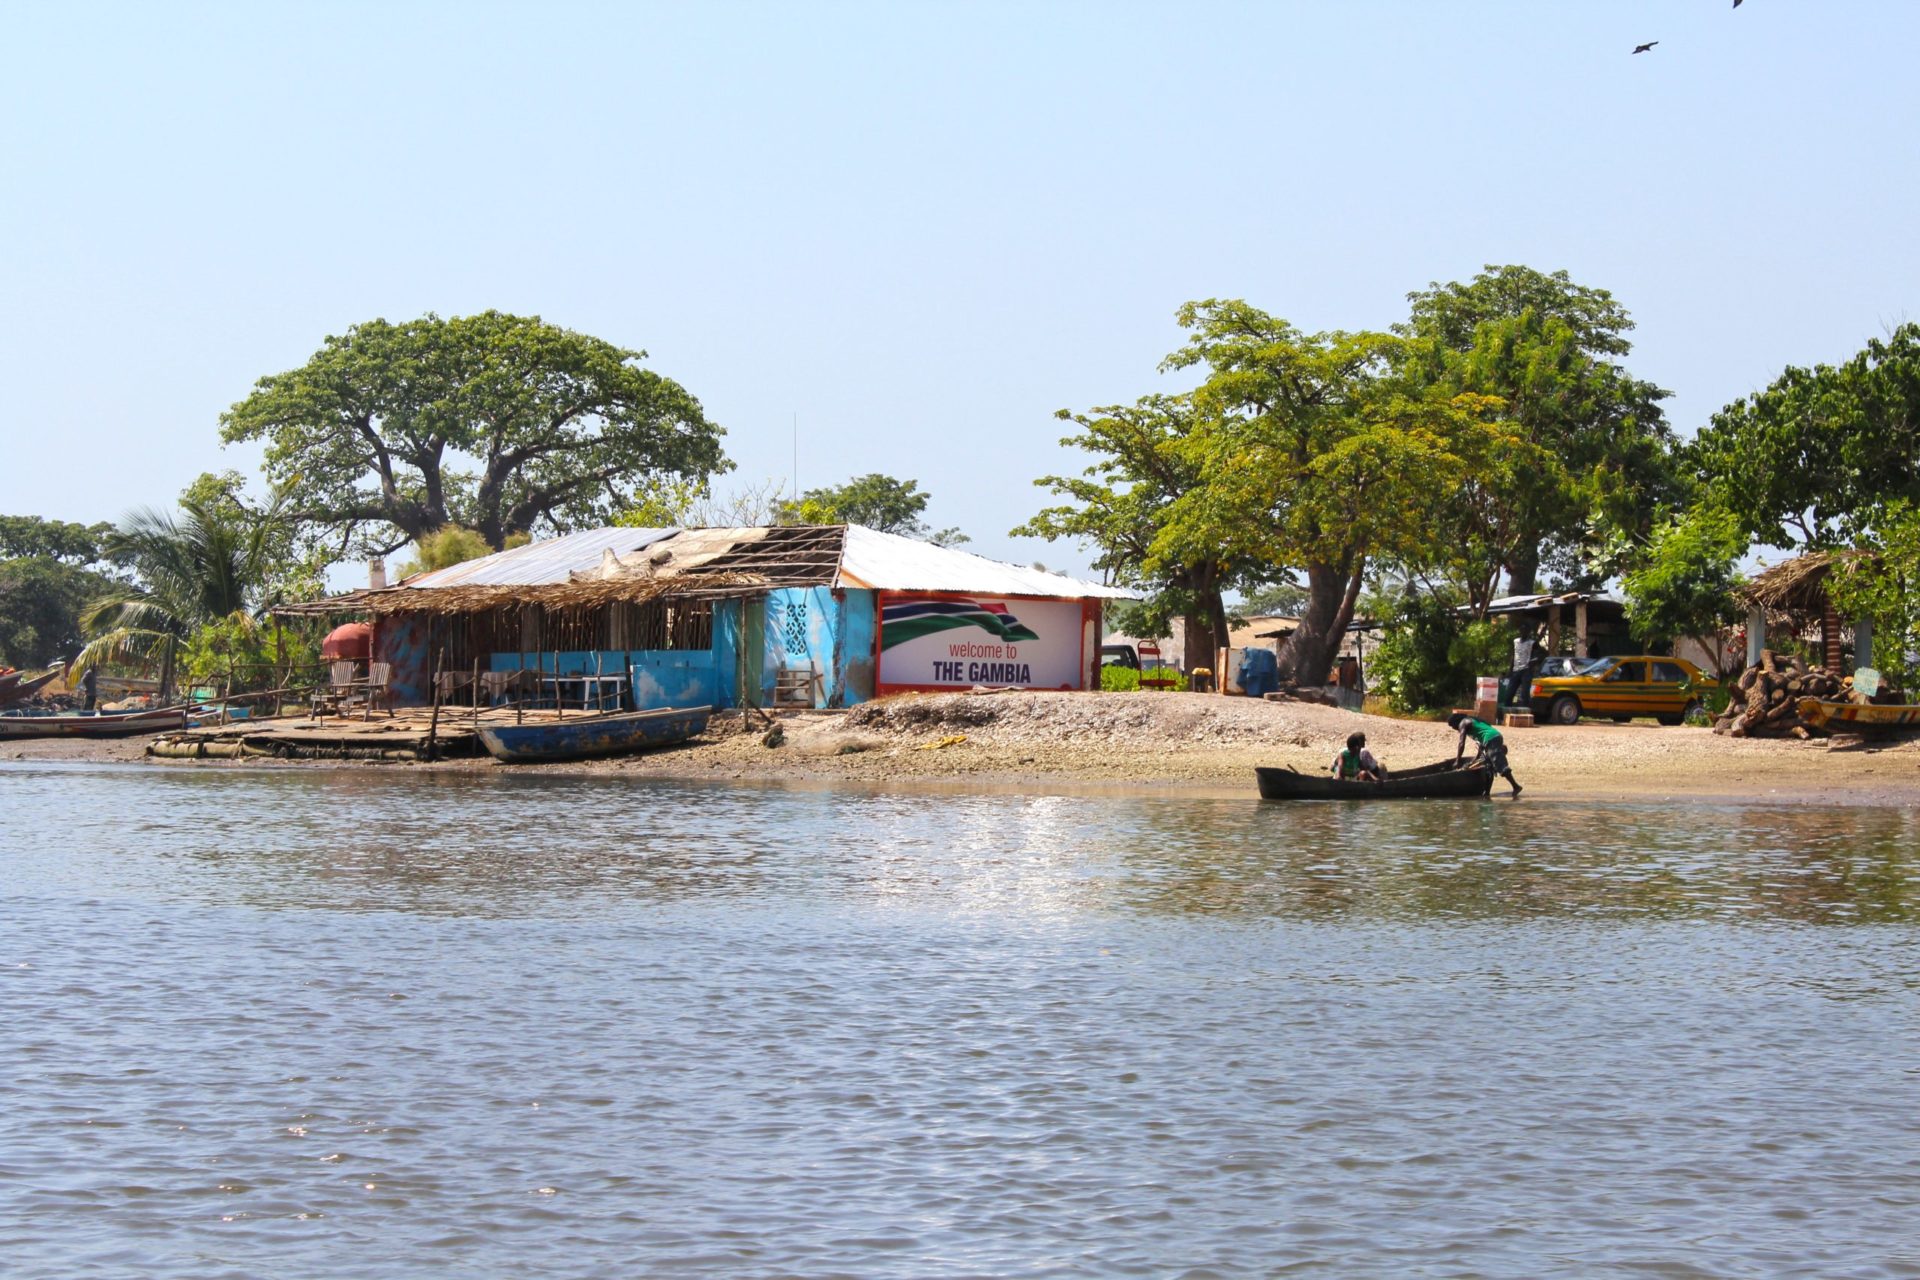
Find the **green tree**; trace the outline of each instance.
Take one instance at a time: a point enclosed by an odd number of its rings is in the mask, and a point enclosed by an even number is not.
[[[1381,641],[1368,665],[1369,685],[1398,711],[1413,713],[1438,711],[1460,704],[1470,696],[1477,676],[1507,667],[1512,636],[1504,625],[1464,614],[1457,593],[1405,590],[1378,602],[1378,614],[1388,620]]]
[[[1267,616],[1296,617],[1307,601],[1307,590],[1289,577],[1277,581],[1265,583],[1249,589],[1238,607],[1231,612],[1242,617]]]
[[[1875,538],[1880,521],[1902,509],[1892,504],[1920,502],[1920,324],[1905,324],[1839,366],[1789,367],[1765,390],[1732,403],[1715,415],[1685,452],[1706,502],[1738,516],[1743,532],[1762,544],[1780,547],[1836,548]]]
[[[1594,554],[1614,529],[1643,538],[1659,514],[1677,503],[1672,464],[1673,436],[1659,405],[1670,393],[1628,374],[1620,362],[1630,353],[1631,317],[1607,291],[1574,284],[1563,270],[1547,274],[1523,266],[1490,266],[1468,283],[1438,284],[1409,295],[1412,316],[1395,330],[1410,339],[1400,353],[1407,375],[1452,394],[1473,394],[1499,401],[1498,420],[1512,444],[1502,455],[1509,464],[1476,493],[1464,497],[1467,520],[1455,537],[1454,576],[1477,610],[1484,610],[1504,569],[1513,593],[1531,592],[1544,564],[1575,580],[1606,576],[1612,566],[1593,567]]]
[[[1873,625],[1873,652],[1856,654],[1856,665],[1878,667],[1909,691],[1920,689],[1920,665],[1912,660],[1920,651],[1920,506],[1903,496],[1878,505],[1861,523],[1867,528],[1859,554],[1841,554],[1826,581],[1835,608],[1845,617],[1870,619]]]
[[[44,556],[0,560],[0,662],[22,668],[42,668],[79,651],[85,642],[81,618],[92,600],[116,589],[112,579],[62,560]]]
[[[182,497],[178,514],[146,509],[131,513],[106,540],[105,550],[131,566],[135,580],[92,602],[80,621],[93,636],[74,664],[79,672],[97,664],[129,662],[160,668],[163,690],[170,690],[178,648],[202,625],[230,620],[250,626],[266,596],[276,531],[283,527],[281,498],[260,513],[251,513],[198,487]]]
[[[77,566],[95,564],[103,559],[101,548],[103,541],[114,527],[105,521],[91,526],[33,516],[0,516],[0,560],[23,559],[46,559]]]
[[[1079,476],[1045,476],[1035,482],[1069,501],[1046,509],[1012,531],[1012,535],[1075,540],[1094,549],[1093,566],[1117,584],[1140,588],[1147,597],[1136,610],[1129,610],[1121,629],[1137,635],[1166,635],[1169,617],[1185,618],[1185,667],[1213,666],[1214,651],[1228,633],[1221,591],[1237,584],[1225,550],[1198,540],[1170,536],[1174,504],[1209,487],[1204,452],[1195,441],[1200,418],[1188,396],[1147,396],[1131,406],[1104,406],[1082,415],[1063,409],[1056,416],[1081,428],[1059,442],[1092,455],[1095,461]]]
[[[917,481],[902,480],[880,473],[868,473],[841,485],[809,489],[796,500],[780,504],[780,523],[820,525],[856,524],[949,547],[970,540],[956,528],[933,530],[922,518],[931,496],[919,489]]]
[[[1737,517],[1713,507],[1699,506],[1659,526],[1622,580],[1633,637],[1650,649],[1689,635],[1712,639],[1739,618],[1741,611],[1734,594],[1741,581],[1736,566],[1749,547]],[[1717,665],[1725,657],[1717,653]]]
[[[1201,410],[1193,460],[1206,482],[1175,499],[1155,547],[1211,547],[1241,573],[1263,579],[1292,570],[1305,580],[1306,607],[1278,657],[1281,682],[1323,683],[1350,623],[1369,564],[1425,566],[1441,554],[1440,531],[1465,481],[1512,442],[1486,416],[1498,401],[1408,381],[1397,374],[1405,340],[1384,333],[1306,333],[1241,301],[1211,300],[1184,305],[1178,319],[1193,337],[1162,366],[1208,370],[1193,398]]]
[[[634,489],[661,475],[704,478],[731,468],[720,448],[721,429],[707,420],[697,399],[671,380],[638,366],[645,354],[525,317],[491,311],[444,320],[434,315],[398,324],[374,319],[333,337],[300,369],[260,379],[251,395],[222,416],[224,441],[265,441],[267,477],[292,495],[291,518],[380,555],[453,523],[478,531],[495,550],[513,534],[599,522],[628,505]]]

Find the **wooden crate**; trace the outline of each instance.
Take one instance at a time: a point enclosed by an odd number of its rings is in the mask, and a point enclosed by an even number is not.
[[[1521,728],[1530,728],[1535,726],[1535,720],[1531,712],[1509,711],[1505,716],[1503,722],[1506,727]]]

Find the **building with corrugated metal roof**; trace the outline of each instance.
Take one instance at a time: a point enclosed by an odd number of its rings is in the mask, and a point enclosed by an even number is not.
[[[675,529],[594,528],[285,611],[368,615],[374,624],[371,661],[386,664],[395,703],[429,702],[436,682],[520,672],[513,686],[543,697],[640,709],[686,705],[841,707],[893,692],[991,687],[1098,689],[1102,605],[1132,592],[854,525]]]

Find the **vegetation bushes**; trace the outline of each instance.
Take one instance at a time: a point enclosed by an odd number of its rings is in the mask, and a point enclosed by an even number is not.
[[[1471,620],[1443,597],[1410,594],[1397,601],[1382,640],[1368,664],[1368,682],[1373,691],[1386,698],[1391,708],[1403,713],[1443,710],[1470,700],[1477,677],[1504,672],[1510,664],[1511,632],[1503,625],[1483,620]]]
[[[1101,668],[1101,690],[1107,692],[1132,692],[1141,690],[1141,672],[1133,668],[1116,665],[1106,665]],[[1190,687],[1187,675],[1175,668],[1158,668],[1154,674],[1168,677],[1175,682],[1170,688],[1177,691],[1186,691]]]

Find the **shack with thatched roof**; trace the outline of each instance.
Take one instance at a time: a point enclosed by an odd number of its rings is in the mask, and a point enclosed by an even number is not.
[[[315,603],[290,607],[286,612],[365,615],[373,624],[372,662],[386,664],[394,703],[417,706],[430,700],[437,678],[520,672],[554,696],[617,702],[638,709],[685,705],[846,706],[889,692],[982,685],[1058,689],[1098,688],[1101,603],[1122,590],[853,525],[677,529],[595,528]]]

